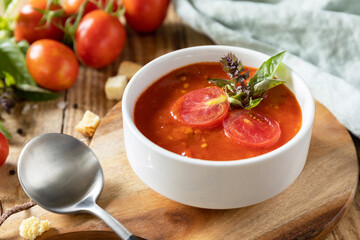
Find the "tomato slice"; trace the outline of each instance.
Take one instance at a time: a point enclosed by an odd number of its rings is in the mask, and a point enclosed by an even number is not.
[[[192,127],[209,128],[214,127],[220,124],[227,114],[229,109],[229,103],[227,99],[227,95],[221,88],[217,87],[206,87],[208,88],[199,89],[188,93],[183,96],[176,101],[172,108],[171,114],[174,118],[187,125],[194,126]]]
[[[270,146],[276,142],[279,139],[281,132],[280,126],[278,122],[269,117],[259,113],[252,110],[236,110],[231,112],[227,118],[223,122],[224,130],[226,135],[240,144],[242,144],[251,147],[263,147]]]

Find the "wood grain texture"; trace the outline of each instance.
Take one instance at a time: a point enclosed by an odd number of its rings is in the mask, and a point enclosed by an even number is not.
[[[351,201],[346,201],[346,196],[351,200],[354,188],[341,185],[345,181],[357,181],[352,176],[358,168],[352,162],[353,168],[349,169],[348,164],[355,159],[353,145],[346,132],[326,109],[320,116],[317,104],[317,117],[322,119],[314,128],[314,133],[319,128],[324,130],[322,136],[316,137],[311,146],[310,157],[324,159],[306,165],[305,170],[310,169],[302,174],[298,180],[307,183],[303,194],[286,191],[269,202],[279,204],[271,208],[261,207],[261,213],[257,209],[258,205],[236,211],[209,211],[181,206],[149,191],[146,186],[140,184],[120,185],[119,191],[108,194],[108,190],[118,189],[116,184],[107,182],[103,194],[99,200],[99,204],[107,209],[120,209],[121,211],[114,215],[126,225],[140,235],[146,236],[147,231],[156,231],[155,239],[173,238],[196,239],[213,239],[222,233],[229,237],[236,233],[242,239],[251,238],[250,232],[261,228],[260,224],[267,221],[261,234],[253,238],[268,239],[277,235],[281,239],[293,239],[296,234],[302,235],[298,239],[314,237],[322,238],[336,225],[335,229],[326,236],[326,240],[360,239],[360,187],[357,188],[355,199],[347,213],[346,211]],[[143,35],[127,29],[127,43],[121,56],[113,64],[101,69],[92,69],[82,66],[76,84],[62,94],[61,98],[50,102],[31,103],[31,111],[21,115],[22,110],[26,103],[19,103],[12,115],[4,115],[5,119],[4,123],[13,135],[10,145],[10,155],[6,162],[0,169],[0,199],[5,211],[14,205],[26,202],[28,198],[19,184],[16,173],[17,158],[25,143],[33,137],[46,132],[61,132],[72,135],[89,144],[91,139],[85,137],[75,131],[75,126],[81,119],[85,110],[91,110],[103,118],[117,102],[105,100],[104,83],[108,77],[116,74],[118,66],[122,60],[128,60],[144,64],[165,53],[178,49],[191,46],[214,44],[209,38],[192,30],[181,21],[171,5],[164,25],[154,33]],[[99,219],[88,215],[55,215],[35,206],[33,209],[16,214],[9,218],[0,229],[0,239],[20,239],[17,229],[22,219],[33,215],[53,221],[54,227],[39,239],[117,239]],[[333,217],[334,221],[330,221],[323,229],[304,228],[299,231],[299,224],[308,223],[312,226],[321,225]],[[280,204],[275,200],[281,196],[299,198],[294,203],[286,200]],[[309,181],[306,177],[318,177],[324,173],[330,181]],[[281,211],[287,212],[274,221],[269,216]],[[125,200],[119,197],[131,190],[140,190],[128,196]],[[222,231],[219,227],[227,227],[233,224],[239,229]],[[118,178],[126,182],[135,177],[127,174]],[[320,202],[322,194],[327,194],[328,200],[326,204]],[[24,134],[20,135],[16,133],[17,128],[23,128]],[[119,167],[110,172],[130,170]],[[235,222],[227,222],[227,217],[237,218]],[[218,225],[214,219],[225,221]],[[341,159],[335,162],[341,150]],[[207,229],[207,235],[198,231]],[[66,103],[65,109],[61,108],[62,103]],[[91,146],[96,146],[96,137]],[[15,170],[15,174],[11,175],[10,170]],[[285,218],[288,219],[287,224],[283,224]],[[135,204],[139,198],[142,203]],[[293,209],[300,210],[297,215]],[[337,224],[343,213],[344,215],[341,221]],[[344,172],[345,179],[340,178]],[[245,228],[241,228],[244,224],[248,224]],[[75,103],[79,108],[73,108]],[[360,150],[360,143],[356,148]],[[339,191],[335,195],[332,191]],[[73,233],[70,231],[82,231]],[[335,126],[331,125],[335,121]]]
[[[322,105],[316,104],[315,122],[308,159],[304,169],[297,180],[286,190],[273,198],[259,204],[243,208],[230,210],[208,210],[186,206],[167,199],[150,189],[137,178],[127,161],[125,152],[122,128],[121,103],[118,103],[102,121],[93,138],[90,145],[100,160],[105,176],[105,186],[97,203],[104,208],[135,234],[150,239],[239,239],[306,239],[322,239],[332,230],[350,206],[355,194],[358,178],[358,172],[357,161],[354,148],[351,144],[351,139],[348,133]],[[100,238],[112,239],[114,235],[109,232],[91,232],[93,231],[110,230],[102,221],[88,214],[66,215],[60,215],[49,213],[37,206],[26,212],[18,214],[4,224],[2,233],[6,232],[5,239],[16,239],[17,228],[25,214],[37,216],[49,220],[54,223],[54,228],[38,239],[64,239],[81,236],[82,239],[92,239],[96,235]]]

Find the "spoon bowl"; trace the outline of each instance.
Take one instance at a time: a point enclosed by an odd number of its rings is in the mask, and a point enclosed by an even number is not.
[[[100,164],[94,152],[85,144],[72,136],[56,133],[48,133],[36,137],[29,141],[21,152],[18,163],[18,174],[20,183],[26,193],[35,203],[47,210],[52,212],[66,214],[81,212],[86,212],[91,213],[101,218],[117,235],[123,239],[141,239],[131,234],[127,229],[95,203],[103,188],[104,182],[104,175]]]
[[[72,213],[80,211],[84,209],[77,207],[74,208],[78,203],[87,198],[92,196],[97,197],[102,191],[104,179],[101,167],[94,153],[82,142],[70,136],[51,133],[36,137],[27,144],[20,155],[18,166],[19,180],[27,195],[31,197],[34,202],[50,211],[58,213]]]

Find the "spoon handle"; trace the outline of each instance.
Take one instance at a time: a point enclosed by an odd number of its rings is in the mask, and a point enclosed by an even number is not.
[[[133,234],[129,232],[126,228],[113,217],[103,209],[95,203],[92,207],[87,209],[89,211],[95,215],[103,220],[119,237],[124,240],[128,240],[137,239]]]

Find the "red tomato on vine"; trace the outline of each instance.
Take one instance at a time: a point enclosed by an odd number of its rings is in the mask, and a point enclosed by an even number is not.
[[[88,66],[95,68],[103,67],[113,62],[121,53],[125,44],[126,38],[126,30],[118,18],[107,13],[101,10],[95,10],[85,15],[78,27],[75,36],[75,40],[76,52],[81,62]]]
[[[65,0],[63,6],[65,13],[70,15],[71,14],[76,14],[84,0]],[[108,0],[95,0],[95,2],[93,1],[88,1],[88,2],[85,7],[84,11],[84,15],[94,10],[99,9],[97,5],[99,1],[101,1],[101,5],[104,10],[106,6],[106,4],[110,1]],[[116,0],[114,0],[113,3],[113,12],[116,12],[117,8],[118,10],[118,5]]]
[[[55,91],[65,90],[73,85],[77,78],[79,66],[78,61],[73,51],[62,43],[48,39],[42,39],[33,43],[29,48],[26,55],[26,65],[30,74],[38,85],[44,88]]]
[[[133,29],[138,32],[146,33],[154,31],[161,26],[166,16],[169,4],[169,0],[123,0],[122,3],[125,8],[125,16],[127,24]]]
[[[57,40],[61,40],[63,36],[63,31],[55,25],[63,25],[63,19],[59,17],[52,18],[51,23],[47,25],[45,22],[40,24],[43,14],[36,9],[46,10],[47,0],[31,0],[21,8],[20,12],[16,21],[14,32],[15,38],[17,41],[26,40],[31,43],[37,40],[47,38]],[[62,8],[59,6],[51,5],[49,10],[58,10]]]

